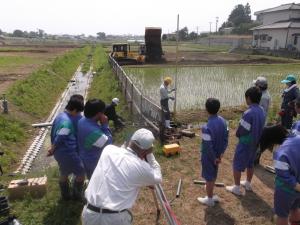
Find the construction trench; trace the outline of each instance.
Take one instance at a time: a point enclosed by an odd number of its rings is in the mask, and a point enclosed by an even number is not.
[[[50,146],[50,133],[52,124],[55,118],[59,113],[63,112],[68,101],[71,96],[75,94],[79,94],[83,95],[85,100],[87,100],[88,93],[93,77],[92,66],[90,69],[85,75],[81,71],[82,65],[80,65],[69,82],[66,88],[57,102],[55,106],[45,122],[33,124],[32,125],[35,129],[39,129],[38,134],[33,140],[30,146],[27,150],[21,161],[19,166],[13,174],[21,174],[29,177],[30,172],[37,172],[44,171],[48,168],[57,164],[53,157],[46,157],[47,151]],[[157,211],[156,220],[155,224],[159,224],[161,208],[165,216],[164,217],[169,225],[178,225],[180,224],[175,214],[171,208],[171,203],[174,199],[169,202],[163,190],[162,186],[159,184],[154,186],[153,195],[155,201],[160,203],[160,207],[156,204]],[[177,191],[176,198],[180,197],[181,187],[181,179]],[[147,124],[148,119],[144,118]],[[156,127],[156,132],[160,129]],[[154,125],[148,123],[149,126]]]

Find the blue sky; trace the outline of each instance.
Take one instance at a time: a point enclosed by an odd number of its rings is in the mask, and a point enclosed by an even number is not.
[[[69,33],[70,34],[79,34],[84,33],[88,35],[94,35],[100,31],[110,34],[143,34],[145,26],[151,26],[162,27],[164,33],[171,32],[176,29],[176,20],[177,14],[180,14],[180,27],[188,26],[189,31],[196,31],[198,26],[199,33],[200,32],[209,30],[209,22],[212,22],[212,28],[215,29],[216,16],[219,20],[218,26],[224,22],[235,5],[240,4],[245,5],[248,1],[251,7],[252,14],[256,11],[277,6],[281,4],[291,3],[291,1],[281,0],[251,0],[247,1],[241,0],[187,0],[183,1],[171,0],[110,0],[1,0],[0,9],[0,29],[11,32],[15,29],[28,30],[36,30],[39,28],[44,30],[48,33],[57,34]]]

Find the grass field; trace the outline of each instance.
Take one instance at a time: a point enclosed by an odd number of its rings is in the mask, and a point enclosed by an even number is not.
[[[159,145],[155,144],[155,154],[161,166],[163,175],[163,188],[169,200],[175,197],[178,181],[181,177],[183,181],[181,196],[172,203],[172,207],[182,225],[242,225],[246,224],[257,225],[269,225],[274,224],[272,209],[273,200],[274,176],[268,173],[260,166],[256,168],[253,182],[254,188],[254,193],[247,193],[242,197],[236,197],[221,188],[216,188],[215,192],[220,196],[222,202],[211,208],[207,208],[201,205],[197,202],[196,198],[205,194],[204,188],[193,184],[193,179],[200,179],[201,169],[199,163],[199,153],[200,137],[192,138],[184,138],[180,141],[182,150],[180,155],[169,158],[162,156],[162,149]],[[57,168],[52,168],[37,174],[30,174],[30,176],[47,175],[49,182],[48,193],[41,199],[33,199],[28,195],[23,201],[12,201],[12,210],[19,218],[22,224],[29,225],[80,225],[80,215],[83,205],[72,201],[66,203],[59,200],[58,182],[58,173]],[[98,46],[94,49],[93,58],[93,65],[96,72],[89,95],[90,98],[99,98],[109,103],[113,97],[120,97],[121,103],[118,107],[118,112],[127,119],[127,128],[114,136],[115,144],[120,145],[137,127],[131,125],[130,116],[116,80],[107,62],[107,58],[102,48]],[[229,110],[225,112],[222,111],[222,115],[230,121],[230,141],[219,171],[218,181],[229,185],[233,183],[232,172],[232,160],[237,140],[234,135],[237,124],[244,108],[233,111]],[[132,210],[134,217],[133,225],[155,224],[156,211],[151,193],[148,188],[143,188],[139,194],[137,202]],[[200,134],[198,124],[206,123],[207,117],[205,113],[195,112],[191,121],[195,126],[195,133]],[[267,153],[263,155],[262,164],[271,164],[271,154]],[[8,125],[11,132],[18,131],[23,125],[21,122],[14,125]],[[5,176],[1,181],[7,184],[11,178]],[[167,224],[163,215],[160,221],[161,225]]]

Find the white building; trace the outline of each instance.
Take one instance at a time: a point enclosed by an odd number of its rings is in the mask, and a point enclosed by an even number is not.
[[[300,4],[290,3],[291,4],[286,4],[276,7],[260,11],[254,13],[257,17],[257,21],[262,23],[262,25],[252,28],[253,32],[253,47],[256,48],[271,50],[277,50],[282,49],[295,50],[300,51]]]

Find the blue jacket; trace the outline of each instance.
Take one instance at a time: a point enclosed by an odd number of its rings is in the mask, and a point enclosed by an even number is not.
[[[298,96],[299,98],[299,90],[296,84],[285,90],[284,91],[282,95],[282,100],[281,109],[282,109],[288,112],[294,112],[295,110],[293,104],[288,105],[290,104],[288,103],[292,103]]]
[[[300,135],[290,135],[283,143],[274,153],[274,166],[276,174],[275,184],[276,188],[279,188],[290,193],[294,193],[294,189],[297,183],[300,183],[300,145]]]
[[[51,144],[55,145],[56,146],[55,151],[65,151],[69,153],[72,153],[77,151],[78,150],[77,145],[77,139],[76,135],[77,127],[77,121],[81,118],[81,114],[75,117],[71,116],[70,114],[66,112],[61,112],[63,113],[58,114],[53,123],[51,131]]]
[[[240,121],[239,126],[236,132],[236,135],[239,139],[239,143],[250,146],[251,147],[255,147],[258,145],[262,132],[265,122],[266,117],[263,108],[257,104],[251,104],[248,109],[244,113]]]
[[[202,161],[204,157],[210,159],[208,160],[214,163],[216,159],[220,157],[225,151],[228,145],[228,130],[226,122],[221,116],[214,115],[209,117],[208,122],[205,126],[202,127],[202,143],[201,147],[202,155]]]
[[[85,161],[99,159],[103,149],[105,146],[112,143],[112,136],[110,131],[108,127],[108,125],[102,125],[100,126],[96,121],[84,117],[79,120],[78,125],[78,135],[77,133],[78,141],[79,153],[81,158]]]
[[[298,135],[300,135],[300,121],[296,121],[298,122],[295,122],[292,126],[291,130],[293,134]]]

